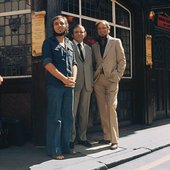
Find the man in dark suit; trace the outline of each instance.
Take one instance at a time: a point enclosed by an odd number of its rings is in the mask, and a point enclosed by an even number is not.
[[[78,65],[78,69],[76,83],[74,91],[74,104],[73,127],[72,136],[71,147],[74,148],[74,144],[76,136],[76,132],[75,123],[77,118],[78,128],[78,143],[87,147],[91,147],[91,145],[87,139],[86,133],[88,124],[89,112],[90,99],[92,90],[93,82],[93,78],[92,57],[92,53],[91,49],[87,44],[83,43],[83,39],[85,38],[86,34],[85,28],[81,25],[76,25],[73,29],[73,42],[75,53],[76,60]]]
[[[99,112],[101,118],[101,122],[103,130],[104,135],[104,139],[99,142],[104,144],[108,143],[111,143],[110,149],[117,149],[118,147],[119,132],[118,128],[117,111],[116,113],[117,103],[117,97],[119,86],[119,82],[124,72],[126,64],[125,56],[121,41],[117,38],[114,38],[109,35],[110,31],[110,27],[108,22],[104,20],[102,20],[98,22],[97,21],[96,25],[98,33],[98,41],[94,44],[92,48],[94,56],[94,58],[96,66],[96,70],[94,74],[94,88],[96,96]]]

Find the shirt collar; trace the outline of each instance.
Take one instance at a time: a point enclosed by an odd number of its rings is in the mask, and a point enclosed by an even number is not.
[[[73,38],[73,41],[76,45],[77,47],[78,43],[79,45],[80,43],[83,48],[84,44],[83,42],[79,43],[75,40]]]

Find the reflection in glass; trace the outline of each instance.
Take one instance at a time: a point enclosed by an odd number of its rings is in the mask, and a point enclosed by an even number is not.
[[[97,36],[96,31],[95,22],[87,20],[82,20],[82,24],[85,28],[86,29],[87,35],[84,40],[84,42],[91,46],[96,42],[96,38]]]
[[[124,49],[126,58],[127,66],[126,64],[126,69],[125,71],[124,76],[131,76],[131,61],[130,54],[131,56],[130,51],[130,32],[129,30],[121,29],[122,28],[117,28],[116,31],[116,37],[121,39]]]
[[[120,6],[116,4],[116,24],[119,25],[129,27],[130,25],[130,17],[128,11],[127,11],[123,8]]]
[[[64,11],[76,14],[79,14],[79,0],[63,0],[62,9]]]
[[[110,22],[112,22],[112,1],[110,0],[105,0],[105,2],[104,2],[100,0],[82,0],[82,15],[83,15],[94,18],[100,19],[104,19]]]
[[[110,31],[109,35],[113,37],[115,37],[114,32],[114,27],[112,26],[110,26]]]
[[[68,33],[67,37],[72,40],[72,35],[73,27],[78,24],[79,24],[79,18],[77,18],[73,16],[64,15],[62,15],[66,17],[69,24],[69,35]]]

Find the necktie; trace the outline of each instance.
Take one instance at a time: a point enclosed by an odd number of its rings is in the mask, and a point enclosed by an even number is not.
[[[80,55],[82,59],[83,62],[84,60],[84,56],[83,55],[82,48],[81,44],[77,44],[78,47],[80,52]]]

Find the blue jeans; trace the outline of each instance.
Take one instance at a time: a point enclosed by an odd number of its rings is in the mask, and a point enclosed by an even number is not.
[[[69,142],[70,144],[72,126],[73,116],[73,89],[74,88],[64,87],[47,86],[48,104],[47,123],[47,151],[48,155],[53,156],[59,155],[67,153],[70,153],[70,149]]]

